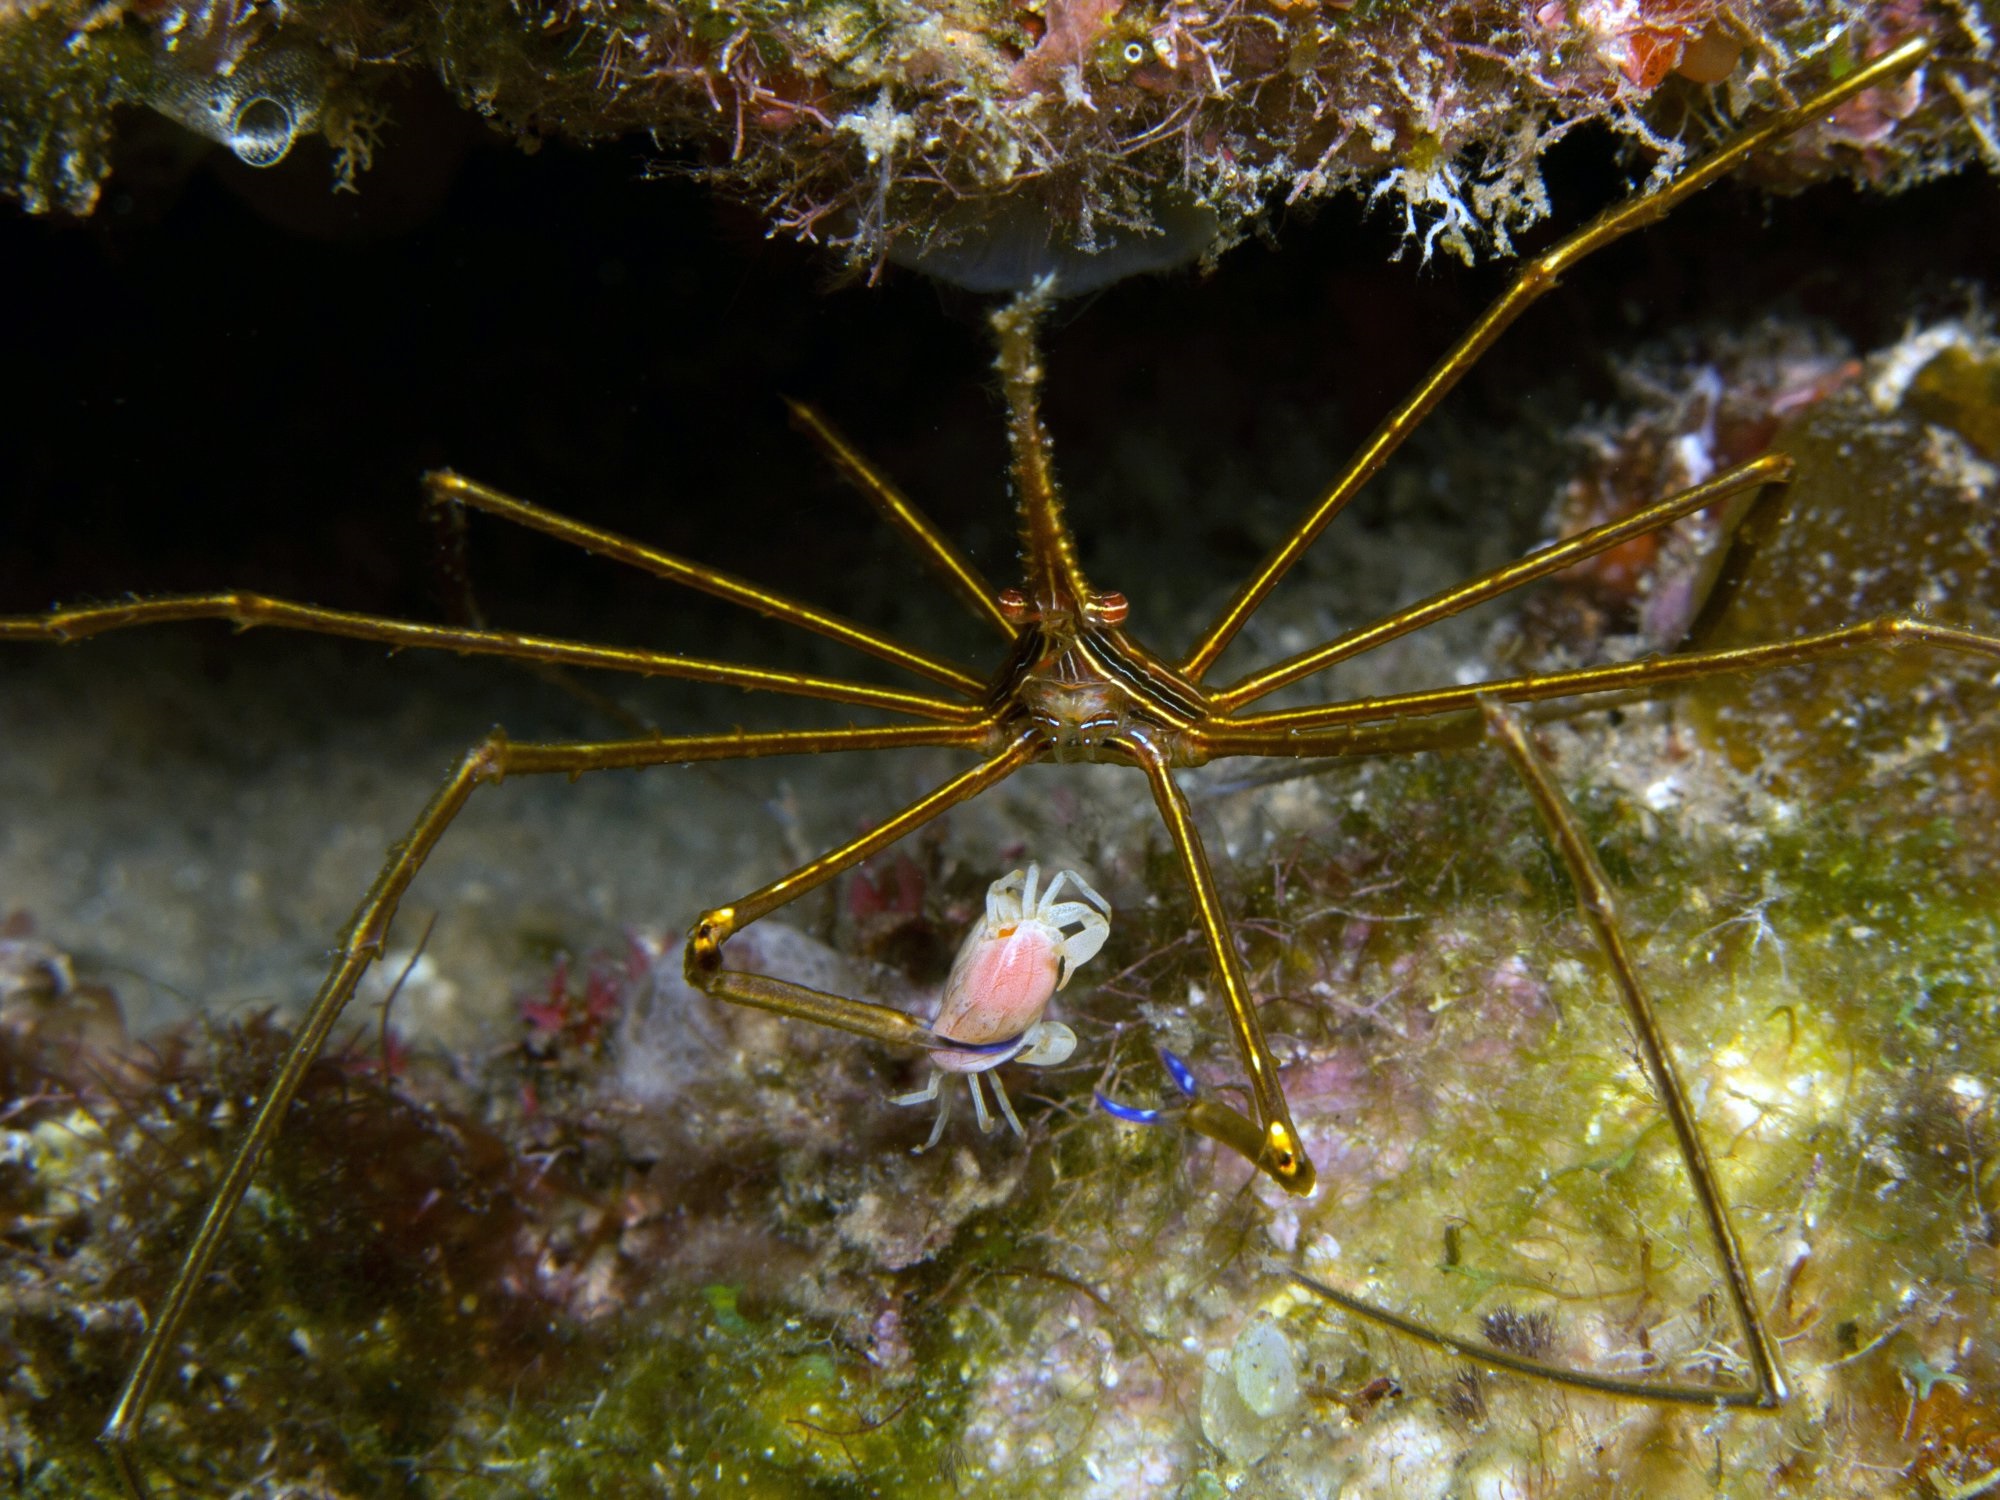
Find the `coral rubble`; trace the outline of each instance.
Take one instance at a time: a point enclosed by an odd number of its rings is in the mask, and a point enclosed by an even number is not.
[[[318,133],[335,147],[337,181],[352,186],[391,113],[387,92],[399,77],[423,73],[524,142],[549,134],[590,141],[641,131],[690,148],[698,171],[762,208],[774,232],[827,242],[858,267],[896,258],[979,288],[1009,288],[1056,269],[1076,288],[1218,252],[1268,206],[1354,190],[1388,202],[1423,255],[1498,250],[1547,211],[1539,163],[1549,145],[1583,121],[1603,120],[1638,144],[1664,176],[1726,116],[1785,99],[1916,33],[1934,38],[1937,58],[1903,83],[1857,99],[1783,148],[1762,170],[1787,183],[1836,173],[1891,187],[2000,153],[1992,87],[1993,26],[1975,0],[1760,0],[1464,0],[1433,6],[1374,0],[995,0],[934,6],[892,0],[555,0],[543,7],[450,1],[420,8],[371,0],[8,0],[0,9],[0,174],[30,211],[90,212],[109,168],[117,110],[149,106],[259,166],[278,162],[299,138]]]

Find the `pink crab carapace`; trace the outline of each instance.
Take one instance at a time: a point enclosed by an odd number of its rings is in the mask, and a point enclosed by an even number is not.
[[[933,1129],[920,1151],[938,1143],[949,1116],[949,1095],[939,1091],[947,1073],[965,1076],[982,1134],[993,1129],[980,1082],[983,1072],[1002,1115],[1017,1138],[1024,1133],[995,1067],[1007,1062],[1046,1068],[1067,1060],[1077,1044],[1071,1028],[1044,1018],[1050,1000],[1101,948],[1109,933],[1109,905],[1073,870],[1062,870],[1041,886],[1039,866],[1032,863],[993,882],[986,895],[984,911],[966,935],[949,972],[931,1028],[940,1041],[967,1042],[968,1050],[935,1045],[929,1053],[931,1072],[924,1088],[892,1099],[898,1105],[940,1104]],[[1082,900],[1059,901],[1064,885],[1074,886]]]

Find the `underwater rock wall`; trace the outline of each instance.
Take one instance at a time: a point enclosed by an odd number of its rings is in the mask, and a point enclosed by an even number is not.
[[[1632,139],[1662,178],[1727,115],[1791,97],[1918,33],[1934,39],[1936,60],[1901,83],[1853,101],[1758,168],[1779,184],[1840,174],[1890,189],[1996,153],[1991,22],[1971,0],[1763,0],[1457,0],[1457,4],[1265,0],[1000,0],[932,6],[893,0],[554,0],[543,6],[460,0],[422,7],[356,0],[11,0],[0,8],[0,178],[32,212],[91,213],[110,166],[119,110],[147,106],[262,167],[315,133],[333,145],[335,183],[352,188],[395,118],[394,88],[414,75],[438,79],[457,101],[520,139],[598,140],[642,131],[691,154],[693,170],[760,208],[772,232],[828,244],[855,268],[899,259],[983,290],[1022,286],[1040,271],[1062,270],[1076,290],[1142,269],[1218,254],[1273,202],[1296,206],[1331,193],[1363,192],[1388,204],[1422,255],[1509,253],[1512,235],[1548,214],[1540,157],[1579,122],[1599,120]]]

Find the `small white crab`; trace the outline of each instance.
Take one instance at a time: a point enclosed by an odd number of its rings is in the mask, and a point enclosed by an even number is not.
[[[994,881],[987,891],[985,913],[966,935],[945,984],[931,1030],[945,1040],[965,1042],[972,1050],[933,1049],[931,1074],[924,1089],[890,1098],[897,1106],[939,1102],[936,1123],[920,1152],[939,1141],[949,1115],[949,1095],[939,1095],[945,1072],[967,1076],[981,1133],[994,1130],[978,1076],[1012,1060],[1032,1066],[1051,1066],[1066,1060],[1075,1048],[1075,1034],[1064,1024],[1042,1019],[1052,997],[1103,945],[1109,934],[1110,905],[1073,870],[1059,871],[1038,894],[1039,866],[1031,863]],[[1024,1133],[997,1073],[990,1080],[1000,1111],[1017,1137]],[[1065,883],[1073,885],[1084,900],[1058,901]]]

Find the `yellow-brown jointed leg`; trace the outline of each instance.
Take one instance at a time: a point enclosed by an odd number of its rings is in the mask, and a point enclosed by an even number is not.
[[[1644,507],[1630,515],[1586,531],[1448,589],[1338,637],[1324,645],[1279,662],[1211,695],[1211,701],[1219,710],[1232,711],[1293,682],[1588,559],[1632,539],[1656,531],[1693,512],[1735,499],[1768,484],[1788,482],[1796,465],[1789,456],[1771,453],[1729,469],[1703,483]]]
[[[1761,1315],[1743,1254],[1727,1215],[1715,1175],[1655,1013],[1624,942],[1613,894],[1593,849],[1580,831],[1565,797],[1530,744],[1518,715],[1488,698],[1480,706],[1488,733],[1497,741],[1526,784],[1576,890],[1579,903],[1609,963],[1656,1095],[1668,1118],[1717,1257],[1726,1294],[1743,1337],[1749,1380],[1744,1384],[1722,1385],[1648,1380],[1574,1369],[1439,1329],[1290,1268],[1284,1268],[1295,1281],[1349,1313],[1496,1369],[1606,1396],[1691,1406],[1773,1409],[1788,1395],[1772,1338]]]
[[[1634,230],[1652,223],[1765,147],[1812,122],[1858,93],[1888,80],[1919,62],[1930,50],[1927,39],[1914,38],[1853,71],[1821,92],[1740,136],[1662,188],[1627,199],[1519,268],[1506,290],[1375,430],[1318,504],[1259,566],[1189,653],[1181,669],[1196,681],[1205,675],[1264,599],[1326,527],[1506,328],[1578,262]]]
[[[683,959],[688,982],[717,999],[851,1032],[894,1045],[925,1047],[939,1040],[926,1025],[903,1011],[815,990],[792,982],[721,966],[724,944],[744,928],[892,844],[944,812],[990,788],[1039,757],[1042,747],[1037,733],[1025,730],[998,753],[939,787],[865,833],[733,903],[704,913],[690,934]]]
[[[485,631],[493,628],[473,585],[468,514],[462,506],[429,504],[425,508],[433,524],[435,542],[429,561],[447,623]],[[531,674],[582,705],[606,724],[618,726],[618,732],[634,735],[662,735],[660,726],[605,690],[579,680],[569,666],[540,662],[526,663]]]
[[[885,521],[908,541],[925,563],[933,569],[974,615],[991,622],[1008,640],[1014,637],[1015,629],[997,604],[997,592],[974,565],[887,476],[881,473],[812,405],[787,398],[787,404],[795,425],[812,440],[842,475],[868,499]]]
[[[1565,796],[1530,742],[1518,715],[1496,701],[1481,704],[1488,727],[1528,787],[1545,826],[1576,889],[1579,905],[1608,961],[1655,1092],[1676,1139],[1702,1217],[1719,1258],[1725,1290],[1742,1332],[1752,1381],[1748,1387],[1710,1393],[1709,1398],[1733,1406],[1776,1407],[1787,1395],[1774,1344],[1759,1310],[1755,1290],[1706,1151],[1656,1013],[1640,981],[1620,927],[1615,897],[1597,855],[1580,829]],[[1661,1398],[1659,1389],[1644,1382],[1592,1377],[1588,1389]],[[1700,1394],[1684,1395],[1676,1388],[1663,1399],[1700,1400]]]
[[[742,579],[552,512],[450,471],[434,471],[423,478],[434,505],[461,505],[501,518],[675,583],[825,636],[972,696],[983,694],[986,681],[962,667],[924,653],[850,621]]]
[[[1477,712],[1462,712],[1339,726],[1334,728],[1300,732],[1239,727],[1226,718],[1207,721],[1189,737],[1202,748],[1205,762],[1235,757],[1275,759],[1347,760],[1386,755],[1399,756],[1422,752],[1467,749],[1481,744],[1486,734]]]
[[[1515,703],[1644,690],[1725,675],[1747,675],[1859,652],[1922,645],[2000,660],[2000,637],[1907,615],[1891,615],[1775,643],[1645,658],[1640,660],[1291,710],[1239,716],[1220,721],[1206,736],[1233,754],[1302,755],[1339,754],[1340,736],[1329,736],[1323,749],[1319,736],[1327,730],[1394,719],[1459,712],[1479,707],[1482,700]]]
[[[1257,1116],[1255,1122],[1226,1105],[1202,1098],[1189,1105],[1185,1117],[1189,1126],[1238,1152],[1290,1193],[1304,1197],[1313,1191],[1316,1175],[1295,1128],[1221,899],[1186,797],[1176,783],[1166,759],[1145,735],[1125,734],[1112,741],[1148,776],[1156,803],[1180,861],[1198,921],[1218,971],[1239,1056],[1248,1078]]]
[[[965,702],[784,670],[759,668],[659,651],[605,646],[509,631],[417,623],[309,605],[242,591],[221,591],[202,594],[164,596],[60,609],[38,616],[0,618],[0,638],[65,643],[136,626],[203,620],[226,621],[240,630],[262,627],[296,630],[380,643],[395,649],[423,649],[489,656],[542,665],[591,668],[761,690],[895,712],[946,723],[971,723],[982,711]]]
[[[302,1081],[365,972],[382,953],[399,902],[431,852],[477,788],[512,774],[565,773],[777,755],[914,745],[978,748],[989,731],[983,728],[900,726],[887,728],[655,738],[594,744],[511,743],[497,730],[463,756],[400,842],[394,845],[343,934],[333,961],[219,1183],[167,1295],[149,1321],[142,1350],[100,1435],[123,1481],[134,1497],[146,1494],[132,1448],[161,1376],[176,1351],[178,1334],[192,1300],[204,1283],[228,1225]]]

